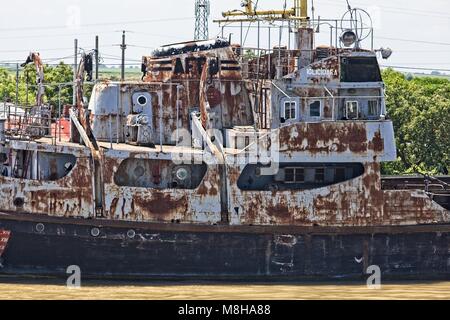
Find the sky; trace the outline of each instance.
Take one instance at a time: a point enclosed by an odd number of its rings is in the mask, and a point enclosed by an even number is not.
[[[0,63],[24,61],[30,51],[38,51],[46,63],[54,63],[65,57],[66,62],[73,61],[73,40],[78,37],[80,47],[86,50],[93,49],[95,34],[100,36],[100,52],[105,64],[116,65],[120,63],[120,54],[121,30],[127,30],[127,63],[138,65],[143,55],[149,55],[155,47],[165,44],[192,40],[194,33],[194,0],[70,0],[66,1],[42,0],[38,1],[14,0],[2,3],[2,19],[0,19]],[[390,59],[381,63],[386,66],[411,67],[428,69],[450,70],[450,1],[446,0],[350,0],[350,5],[367,10],[372,16],[374,28],[374,48],[389,47],[395,52]],[[340,19],[347,10],[346,0],[314,0],[314,16],[323,19]],[[221,12],[234,9],[240,9],[241,0],[211,0],[210,38],[221,34],[221,29],[211,21],[221,17]],[[259,0],[259,9],[283,9],[284,0]],[[316,41],[316,45],[329,43],[329,26],[323,25]],[[236,27],[223,30],[226,37],[231,33],[234,42],[240,43],[240,31]],[[245,46],[255,46],[257,37],[255,28],[250,28]],[[272,28],[272,46],[278,44],[277,33]],[[267,31],[260,39],[268,46]],[[283,41],[287,40],[287,32],[283,32]],[[287,0],[288,7],[292,6],[293,0]],[[366,42],[364,47],[370,47],[370,42]],[[310,0],[310,17],[312,5]]]

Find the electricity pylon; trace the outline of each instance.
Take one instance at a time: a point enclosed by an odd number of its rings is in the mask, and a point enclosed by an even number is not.
[[[209,30],[208,23],[210,12],[210,0],[195,0],[195,14],[196,18],[195,27],[195,31],[194,40],[205,40],[209,38]]]

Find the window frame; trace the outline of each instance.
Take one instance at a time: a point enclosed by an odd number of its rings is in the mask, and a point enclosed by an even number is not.
[[[368,101],[368,116],[371,117],[379,117],[381,113],[380,104],[379,100],[377,99],[371,99],[369,100]],[[372,103],[375,102],[376,104],[376,106],[375,113],[371,113],[371,107],[370,103]]]
[[[320,168],[315,168],[314,175],[314,183],[325,183],[326,173],[326,169],[322,167]],[[317,180],[318,175],[318,171],[321,170],[322,170],[323,178],[320,182],[318,178]]]
[[[359,115],[360,107],[359,101],[355,100],[347,100],[345,106],[345,118],[349,120],[357,120],[359,119]],[[356,103],[356,117],[354,118],[350,118],[349,115],[349,104],[354,104],[352,103]]]
[[[309,100],[308,101],[308,114],[309,118],[314,119],[322,119],[323,115],[323,100],[321,99],[311,99]],[[320,103],[319,108],[319,116],[312,116],[311,113],[311,105],[317,102],[318,102]]]
[[[306,179],[305,174],[305,168],[303,167],[287,167],[282,169],[284,169],[284,183],[291,184],[305,183]],[[286,178],[286,170],[293,170],[293,180],[291,181],[287,181]],[[297,178],[297,172],[298,170],[302,170],[303,172],[303,179],[302,181],[298,181]]]
[[[298,114],[299,116],[298,104],[296,100],[286,100],[283,102],[282,117],[285,121],[296,121],[299,119]],[[286,116],[287,106],[289,106],[289,113],[291,113],[293,109],[295,113],[295,114],[293,118],[292,117],[288,118]],[[294,105],[294,108],[292,108],[292,105]]]

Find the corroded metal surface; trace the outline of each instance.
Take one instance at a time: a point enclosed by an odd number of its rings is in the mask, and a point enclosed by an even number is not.
[[[143,82],[101,82],[96,84],[89,107],[89,118],[81,117],[82,123],[77,128],[85,146],[64,142],[54,143],[43,140],[30,142],[15,140],[8,141],[0,151],[7,160],[5,174],[0,177],[0,208],[5,211],[69,217],[94,217],[112,221],[156,222],[162,223],[196,225],[229,224],[239,226],[321,226],[342,227],[412,225],[450,222],[448,210],[433,201],[433,197],[418,189],[406,191],[382,190],[380,163],[397,159],[392,121],[385,119],[382,83],[341,83],[341,61],[350,57],[374,58],[374,53],[342,51],[337,54],[317,61],[316,53],[283,52],[289,75],[279,80],[270,80],[273,67],[279,64],[276,51],[248,64],[244,70],[236,51],[225,42],[217,42],[188,43],[166,47],[143,59],[145,72]],[[287,180],[285,168],[315,165],[318,182],[325,182],[325,167],[330,164],[332,170],[341,163],[343,178],[334,177],[326,183],[297,185]],[[247,190],[241,189],[239,184],[247,165],[268,165],[244,177],[252,182],[272,176],[276,183]],[[263,76],[257,81],[242,74],[254,71],[255,62],[262,66]],[[348,117],[348,101],[361,104],[352,118]],[[287,59],[291,54],[304,62],[313,59],[303,67]],[[313,113],[311,104],[315,100],[319,108]],[[309,41],[311,34],[305,33],[305,41]],[[353,172],[359,165],[362,173]],[[23,164],[32,158],[31,166]],[[306,175],[301,169],[298,177]],[[79,124],[73,115],[72,123]]]
[[[231,206],[234,210],[232,224],[262,225],[357,226],[396,225],[409,225],[433,223],[449,223],[450,213],[435,203],[422,190],[409,193],[394,191],[382,191],[381,186],[380,168],[378,163],[366,163],[364,175],[351,181],[320,189],[296,191],[270,191],[264,192],[242,191],[234,187],[239,177],[239,170],[230,171]]]
[[[164,190],[160,190],[132,187],[118,187],[113,180],[122,161],[132,158],[159,159],[165,158],[172,161],[171,157],[153,152],[139,154],[109,150],[102,155],[105,198],[105,213],[108,218],[116,220],[149,221],[195,223],[217,223],[221,221],[220,208],[218,167],[208,166],[207,172],[198,187],[193,190],[177,190],[169,188]],[[154,178],[157,179],[157,172],[153,172]]]
[[[448,248],[450,231],[448,226],[420,226],[396,228],[352,228],[346,231],[318,228],[285,231],[282,227],[266,227],[265,231],[257,227],[242,227],[235,231],[229,226],[209,226],[190,230],[183,226],[174,225],[164,230],[165,224],[125,224],[112,226],[110,221],[102,225],[94,220],[66,219],[43,219],[41,231],[36,231],[36,222],[25,217],[0,214],[0,228],[11,230],[13,235],[4,256],[2,274],[38,274],[44,276],[66,276],[67,266],[76,262],[83,271],[84,277],[106,278],[129,277],[142,279],[161,278],[239,279],[240,281],[276,279],[315,280],[334,279],[367,279],[366,270],[369,265],[376,265],[381,268],[383,279],[411,278],[420,280],[448,278]],[[93,228],[98,228],[99,234],[92,232]],[[57,252],[65,254],[48,254]]]
[[[331,161],[342,161],[345,155],[351,155],[346,159],[350,159],[355,162],[364,162],[369,160],[376,156],[379,161],[394,161],[396,158],[396,151],[394,143],[391,139],[393,135],[393,127],[388,123],[374,123],[362,122],[305,123],[301,123],[288,126],[281,128],[279,133],[280,145],[280,151],[285,152],[290,158],[298,157],[301,152],[303,157],[313,157],[323,155],[330,158]]]
[[[16,142],[12,144],[12,148],[16,150],[26,150],[33,153],[40,152],[45,152],[65,154],[71,154],[77,157],[76,164],[67,176],[56,181],[43,181],[38,179],[34,180],[19,178],[0,176],[0,206],[4,211],[19,212],[24,212],[36,214],[42,214],[54,216],[79,217],[89,218],[94,215],[93,180],[91,173],[93,172],[92,159],[89,155],[88,150],[80,147],[57,146],[42,144],[33,144]],[[50,162],[50,171],[52,166]]]
[[[11,232],[12,231],[0,229],[0,258],[2,257],[7,245],[10,238]],[[0,265],[1,267],[1,262]]]

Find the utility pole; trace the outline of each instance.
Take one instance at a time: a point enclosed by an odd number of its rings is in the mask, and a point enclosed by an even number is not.
[[[195,25],[195,29],[194,40],[207,40],[209,37],[209,26],[208,22],[210,13],[210,0],[195,0],[195,14],[196,18]]]
[[[96,67],[95,74],[95,80],[98,80],[99,78],[99,36],[97,35],[95,39],[95,58],[96,64],[95,62]]]
[[[29,74],[28,70],[25,70],[26,84],[26,108],[28,108],[29,104]]]
[[[126,41],[126,31],[123,31],[122,38],[122,42],[121,46],[122,52],[122,57],[121,74],[121,80],[124,81],[125,79],[125,52],[127,48]]]
[[[77,79],[78,57],[78,39],[75,39],[74,42],[74,56],[73,75],[73,106],[76,107],[77,105],[77,95],[76,91],[77,85]]]
[[[16,107],[19,103],[19,64],[16,64],[16,97],[15,101]]]

